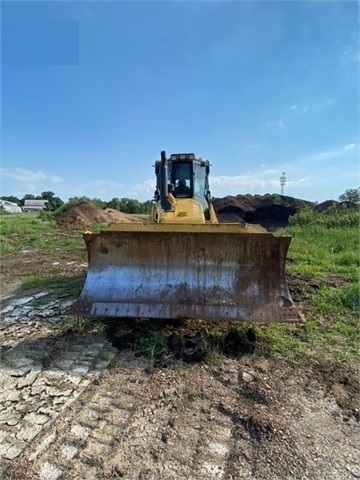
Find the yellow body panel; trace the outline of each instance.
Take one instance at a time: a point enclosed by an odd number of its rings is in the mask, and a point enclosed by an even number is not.
[[[154,204],[152,210],[150,217],[151,222],[167,224],[168,223],[172,224],[176,223],[183,224],[195,224],[218,223],[215,212],[211,203],[208,206],[208,219],[205,218],[203,205],[193,198],[185,198],[175,199],[170,193],[169,198],[173,207],[173,211],[164,211],[161,207],[159,202]]]

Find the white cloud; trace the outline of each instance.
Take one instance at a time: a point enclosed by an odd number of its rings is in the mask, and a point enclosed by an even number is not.
[[[22,183],[25,183],[32,186],[32,184],[42,182],[54,183],[54,184],[63,182],[62,178],[56,175],[47,174],[41,171],[40,170],[36,172],[29,170],[20,168],[16,168],[12,170],[8,169],[1,168],[0,171],[2,177],[12,179]]]
[[[235,193],[250,192],[257,190],[264,190],[266,189],[275,190],[280,190],[280,181],[278,177],[266,178],[262,177],[261,174],[249,174],[251,175],[227,176],[215,176],[210,179],[212,188],[212,190],[221,191],[223,195],[230,191]],[[306,177],[295,180],[287,181],[286,185],[293,186],[297,186],[305,182],[309,179]],[[276,173],[275,169],[272,173]],[[280,177],[280,172],[277,176]]]
[[[331,107],[336,104],[336,99],[332,97],[328,98],[326,98],[316,103],[312,103],[311,105],[305,104],[295,104],[295,103],[288,106],[288,110],[289,110],[294,114],[300,114],[304,115],[310,112],[316,111]]]
[[[294,104],[289,107],[291,111],[295,112],[293,113],[297,113],[306,114],[309,110],[309,106],[305,105],[300,106],[296,104]]]
[[[263,188],[271,186],[272,187],[279,183],[279,182],[274,179],[267,179],[261,178],[257,175],[241,175],[237,176],[217,176],[211,177],[211,183],[212,189],[216,188],[229,189],[233,190],[235,188],[242,190],[246,189],[251,190],[258,187]]]
[[[153,197],[155,191],[156,185],[155,177],[150,179],[147,179],[140,183],[133,185],[129,192],[129,196],[136,198],[142,198],[146,200]]]
[[[360,53],[358,47],[352,46],[342,48],[336,55],[336,60],[340,65],[345,66],[355,63],[359,62],[360,58]]]
[[[304,162],[308,161],[313,162],[317,162],[329,160],[344,155],[345,152],[347,152],[359,149],[359,145],[355,144],[348,144],[344,146],[335,149],[318,152],[304,156],[300,161]]]
[[[349,144],[344,146],[344,150],[353,150],[359,147],[357,144],[353,143],[351,144]]]
[[[275,121],[267,122],[266,125],[267,129],[271,131],[279,131],[284,130],[287,128],[283,121],[282,120],[279,120]]]
[[[290,186],[297,187],[302,186],[302,185],[310,180],[310,177],[308,176],[301,178],[297,180],[287,180],[286,182],[286,186]]]

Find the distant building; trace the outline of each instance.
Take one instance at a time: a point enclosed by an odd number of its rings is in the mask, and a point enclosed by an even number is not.
[[[45,206],[48,201],[47,200],[27,199],[24,202],[24,206],[22,207],[22,211],[27,212],[38,212],[44,210]]]
[[[0,207],[4,209],[6,212],[11,213],[21,213],[22,211],[21,207],[19,207],[16,203],[0,199]]]

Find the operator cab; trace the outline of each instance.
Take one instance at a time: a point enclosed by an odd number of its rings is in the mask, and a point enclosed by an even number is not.
[[[204,200],[210,200],[210,195],[208,179],[209,171],[209,160],[196,159],[194,153],[187,153],[185,154],[171,154],[170,158],[163,162],[163,169],[161,161],[157,161],[155,165],[155,171],[157,182],[157,187],[155,193],[155,201],[162,200],[162,194],[172,193],[176,199],[195,198],[202,203]],[[166,176],[166,182],[163,182],[163,176]]]

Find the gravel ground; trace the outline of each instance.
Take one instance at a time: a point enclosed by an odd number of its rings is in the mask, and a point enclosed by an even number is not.
[[[115,350],[102,331],[75,334],[63,328],[69,301],[56,299],[47,291],[5,301],[0,314],[0,382],[0,477],[6,479],[95,479],[233,479],[273,480],[277,479],[342,480],[360,478],[358,410],[346,408],[339,401],[347,392],[346,382],[324,382],[322,378],[278,362],[251,355],[225,359],[221,366],[214,367],[201,363],[185,364],[179,361],[166,368],[149,369],[148,361],[127,349]]]

